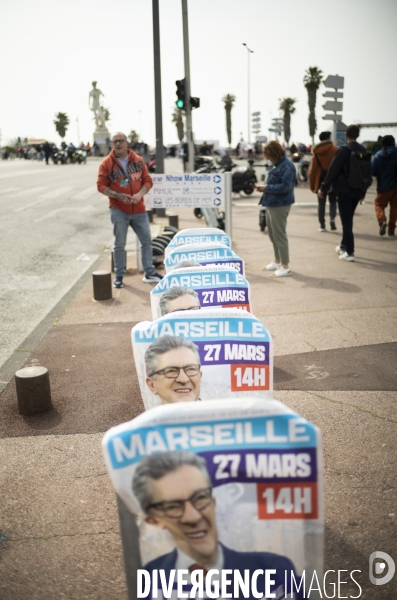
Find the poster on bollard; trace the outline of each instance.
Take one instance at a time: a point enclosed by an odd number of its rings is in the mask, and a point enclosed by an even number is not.
[[[198,295],[201,308],[217,307],[228,308],[238,308],[252,313],[249,282],[235,270],[224,267],[208,265],[197,267],[188,267],[174,270],[165,274],[164,278],[150,291],[152,314],[154,320],[161,316],[160,301],[166,291],[176,287],[189,288],[194,290]]]
[[[132,328],[131,335],[134,359],[144,406],[149,409],[162,403],[177,402],[181,400],[201,400],[218,399],[251,395],[259,397],[263,400],[272,399],[273,383],[273,346],[270,334],[264,325],[252,314],[242,310],[226,308],[180,311],[166,315],[152,322],[144,321],[137,324]],[[175,368],[175,352],[182,353],[182,365],[202,365],[195,373],[193,368],[185,374],[178,368],[178,376],[176,382],[165,375],[164,369]],[[185,383],[178,387],[177,383],[182,378]],[[177,338],[184,338],[188,342],[180,342]],[[150,350],[145,360],[145,353]]]
[[[132,513],[136,515],[139,532],[140,556],[136,556],[138,586],[137,597],[179,599],[183,597],[244,598],[303,598],[302,591],[296,591],[303,573],[309,583],[315,571],[320,582],[322,575],[324,522],[323,516],[322,455],[320,432],[315,426],[277,400],[263,402],[259,399],[241,397],[238,403],[231,398],[228,402],[182,403],[158,407],[108,431],[102,441],[105,462],[115,490]],[[192,590],[191,583],[200,586]]]
[[[220,208],[225,206],[225,174],[213,173],[204,174],[190,173],[182,174],[152,174],[153,186],[145,196],[145,206],[148,208],[195,207],[215,207]]]
[[[187,244],[175,247],[166,257],[164,262],[166,273],[171,271],[182,261],[195,261],[202,265],[206,265],[210,264],[215,265],[226,266],[234,269],[244,276],[244,261],[229,247],[224,244],[213,242],[214,243],[192,244]]]
[[[177,246],[189,244],[198,244],[218,242],[227,246],[231,247],[231,238],[223,231],[216,228],[195,228],[191,229],[180,230],[173,238],[165,250],[165,257]]]

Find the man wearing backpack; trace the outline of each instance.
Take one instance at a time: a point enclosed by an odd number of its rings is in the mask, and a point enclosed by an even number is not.
[[[312,192],[318,194],[321,184],[324,180],[331,163],[338,149],[331,141],[331,132],[326,131],[319,134],[320,143],[316,144],[312,150],[313,156],[309,171],[309,178],[310,188]],[[330,215],[330,227],[332,231],[337,229],[335,222],[336,212],[336,194],[332,191],[318,198],[318,217],[320,225],[320,232],[326,232],[325,221],[325,213],[326,199],[328,195],[330,207],[329,209]]]
[[[371,155],[366,148],[356,141],[360,133],[357,125],[351,125],[346,128],[346,144],[339,149],[334,158],[318,193],[319,199],[328,193],[332,184],[332,190],[337,193],[339,213],[341,219],[343,232],[341,244],[335,248],[340,260],[355,262],[354,251],[353,218],[358,203],[364,199],[367,189],[372,184],[371,167]]]
[[[382,144],[383,148],[376,153],[372,160],[372,175],[377,177],[377,195],[375,199],[375,212],[380,227],[379,232],[381,236],[385,235],[387,228],[389,237],[395,236],[395,232],[397,216],[397,149],[395,146],[395,138],[391,135],[387,135],[382,138]],[[389,223],[387,225],[385,209],[389,203],[390,205]]]

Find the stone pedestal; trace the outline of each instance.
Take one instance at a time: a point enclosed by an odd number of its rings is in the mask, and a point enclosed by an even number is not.
[[[111,141],[111,137],[110,133],[106,127],[104,128],[97,128],[93,135],[94,142],[96,142],[99,148],[100,156],[107,156],[109,153],[110,145]]]

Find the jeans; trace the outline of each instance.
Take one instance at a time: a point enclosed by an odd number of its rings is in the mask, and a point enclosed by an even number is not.
[[[148,216],[146,212],[132,214],[126,213],[114,207],[110,207],[110,213],[111,221],[113,225],[113,231],[115,239],[114,244],[114,258],[115,274],[119,277],[124,275],[125,266],[125,250],[128,228],[130,225],[136,234],[141,244],[142,261],[144,270],[146,276],[150,276],[157,273],[153,265],[152,258],[152,251],[151,236]]]
[[[328,197],[330,206],[329,210],[330,216],[330,221],[335,221],[336,213],[336,194],[332,192],[327,193],[329,194],[324,194],[323,198],[318,197],[318,217],[320,226],[325,228],[325,210],[327,195]]]
[[[365,193],[359,190],[346,190],[338,192],[338,205],[343,231],[342,240],[340,246],[345,249],[349,255],[354,254],[353,216],[359,201],[364,197]]]
[[[267,224],[269,237],[273,245],[274,251],[274,255],[276,262],[281,261],[281,264],[289,264],[289,248],[286,230],[287,218],[290,211],[291,205],[287,205],[288,206],[272,207],[266,206]]]

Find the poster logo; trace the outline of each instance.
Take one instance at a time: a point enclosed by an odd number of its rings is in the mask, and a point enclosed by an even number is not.
[[[395,573],[395,565],[394,561],[391,556],[384,552],[376,551],[371,554],[369,560],[369,577],[372,584],[377,585],[383,585],[389,582],[393,577]],[[379,575],[383,575],[380,578]]]

